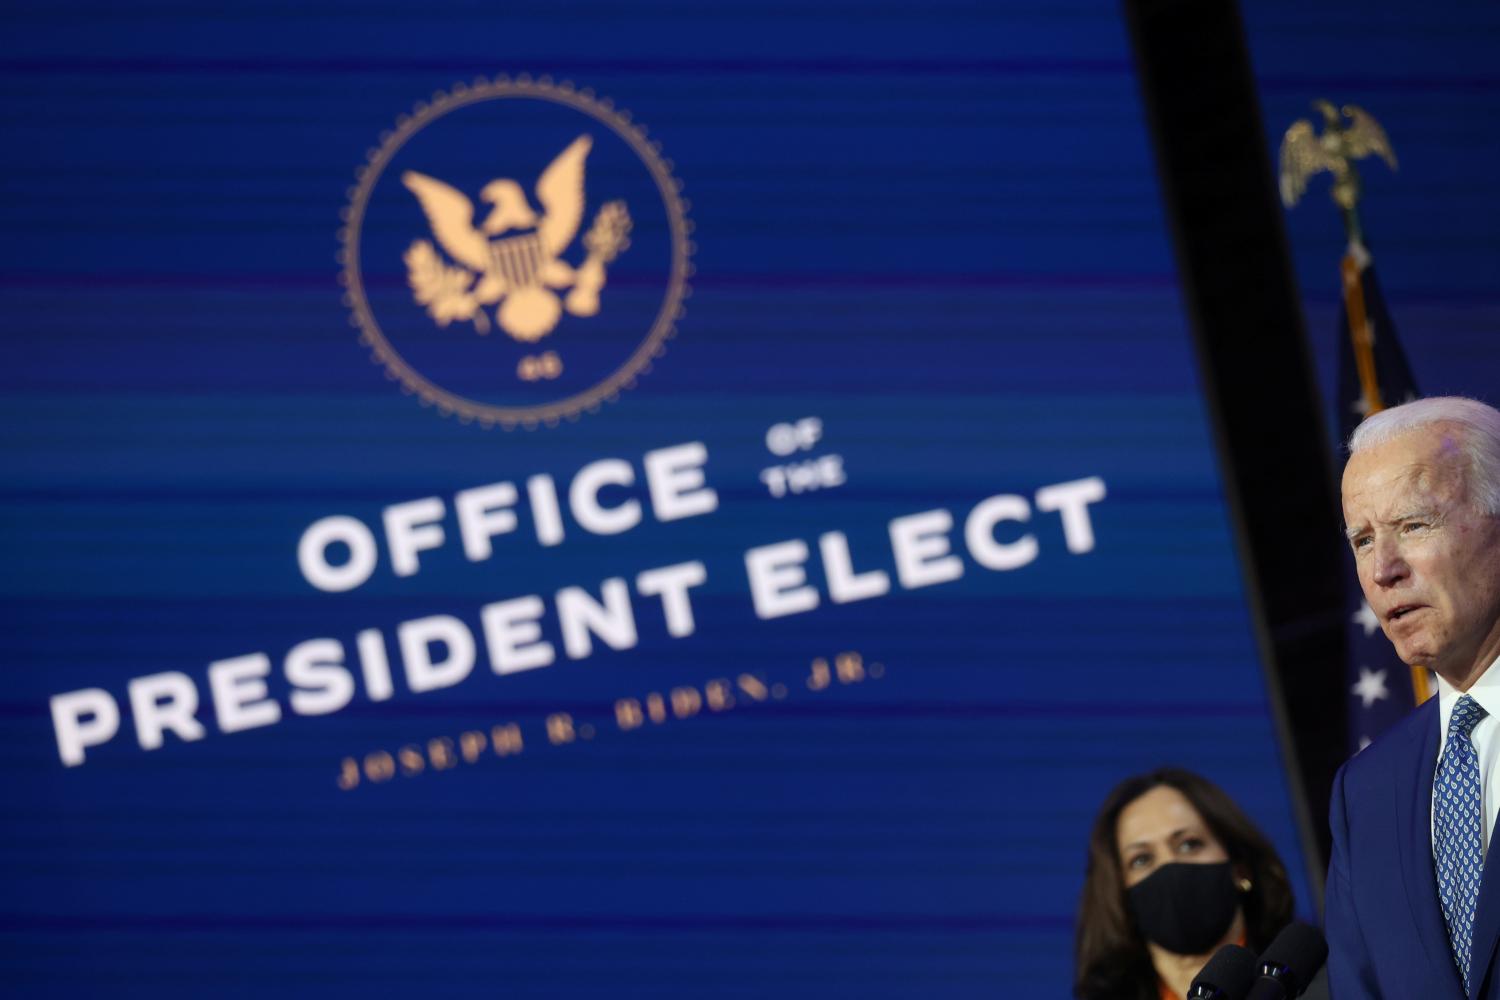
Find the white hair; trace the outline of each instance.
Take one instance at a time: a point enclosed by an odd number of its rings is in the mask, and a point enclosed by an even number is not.
[[[1413,401],[1383,410],[1365,419],[1355,430],[1347,446],[1351,455],[1386,443],[1400,436],[1437,423],[1453,424],[1459,427],[1458,444],[1470,463],[1468,482],[1469,497],[1477,509],[1492,516],[1500,516],[1500,411],[1482,402],[1462,397],[1433,397]]]

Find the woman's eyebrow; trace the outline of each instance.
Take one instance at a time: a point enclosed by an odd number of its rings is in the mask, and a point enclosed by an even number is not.
[[[1167,834],[1166,839],[1170,841],[1191,833],[1195,832],[1194,828],[1185,826],[1174,830]],[[1121,846],[1121,852],[1125,853],[1133,849],[1143,847],[1151,847],[1151,842],[1147,840],[1137,840]]]

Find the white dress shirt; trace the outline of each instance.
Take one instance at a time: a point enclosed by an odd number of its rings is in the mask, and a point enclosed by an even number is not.
[[[1500,659],[1496,659],[1466,693],[1460,692],[1441,677],[1437,678],[1439,706],[1440,739],[1443,745],[1438,757],[1439,766],[1445,751],[1449,724],[1457,700],[1465,693],[1469,694],[1488,714],[1474,726],[1470,736],[1477,754],[1481,780],[1481,804],[1483,819],[1483,849],[1486,855],[1497,820],[1497,810],[1500,806],[1500,669],[1496,669]],[[1435,801],[1432,810],[1435,818]],[[1434,858],[1436,850],[1434,835]]]

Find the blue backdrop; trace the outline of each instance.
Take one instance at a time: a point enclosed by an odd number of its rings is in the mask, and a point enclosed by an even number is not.
[[[1110,5],[572,4],[512,10],[453,4],[14,5],[3,46],[4,365],[5,746],[12,786],[4,812],[0,960],[14,995],[410,996],[475,986],[520,995],[1065,996],[1087,827],[1104,792],[1123,776],[1169,761],[1200,769],[1238,797],[1287,858],[1304,916],[1314,909],[1204,419],[1122,23]],[[297,556],[308,529],[330,516],[353,542],[343,590],[315,587]],[[574,311],[601,206],[628,206],[629,246],[615,240],[594,315]],[[462,205],[445,241],[403,177],[412,170],[451,186]],[[491,546],[465,551],[459,494],[495,483]],[[536,184],[577,135],[592,137],[581,183]],[[566,215],[583,206],[561,249],[503,242]],[[406,513],[417,534],[399,574],[384,521]],[[644,570],[682,566],[676,606],[637,579]],[[551,664],[499,672],[507,649],[552,647]],[[830,568],[819,540],[838,532],[855,579]],[[542,475],[559,493],[557,525],[527,486]],[[1257,55],[1298,24],[1251,25]],[[1299,106],[1317,94],[1284,76],[1269,92]],[[421,240],[443,254],[419,276],[408,257]],[[654,497],[646,453],[697,444],[662,458]],[[554,325],[502,312],[523,299]]]

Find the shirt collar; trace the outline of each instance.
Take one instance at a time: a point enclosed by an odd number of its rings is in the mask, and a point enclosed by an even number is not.
[[[1461,695],[1467,693],[1485,710],[1488,716],[1500,716],[1500,671],[1495,668],[1500,661],[1497,657],[1466,693],[1459,691],[1440,676],[1437,677],[1441,739],[1445,741],[1454,706]]]

